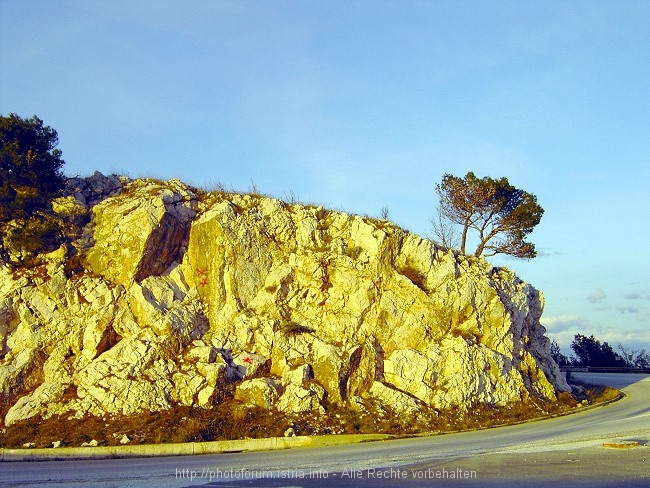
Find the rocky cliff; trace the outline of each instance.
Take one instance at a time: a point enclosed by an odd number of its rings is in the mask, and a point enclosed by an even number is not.
[[[61,220],[81,222],[82,232],[28,267],[0,264],[0,389],[6,425],[35,416],[130,414],[168,409],[174,404],[209,408],[224,399],[226,389],[241,403],[284,412],[322,411],[332,405],[361,409],[371,404],[389,406],[390,410],[407,416],[425,408],[466,410],[477,403],[505,405],[532,397],[553,402],[558,392],[570,390],[549,353],[549,342],[539,321],[543,306],[542,294],[507,270],[439,246],[387,222],[259,196],[201,192],[174,180],[162,182],[96,176],[70,181],[68,194],[53,203]]]

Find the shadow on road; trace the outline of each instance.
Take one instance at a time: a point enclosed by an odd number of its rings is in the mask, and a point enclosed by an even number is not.
[[[541,477],[519,478],[491,478],[465,480],[461,479],[421,479],[411,478],[398,480],[392,479],[377,479],[367,478],[354,480],[328,479],[270,479],[251,481],[231,481],[215,482],[199,485],[187,485],[187,488],[200,486],[204,488],[246,487],[250,486],[276,488],[328,488],[334,486],[366,488],[371,487],[383,488],[404,486],[416,488],[436,486],[437,487],[482,487],[521,488],[523,483],[528,488],[549,488],[559,486],[556,479],[545,479]],[[637,488],[648,480],[631,480],[611,479],[589,480],[588,483],[581,482],[577,484],[571,479],[565,479],[560,483],[572,484],[576,486],[589,486],[589,488]]]

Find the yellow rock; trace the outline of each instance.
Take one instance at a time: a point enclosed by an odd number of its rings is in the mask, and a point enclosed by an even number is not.
[[[83,253],[88,272],[68,279],[61,270],[68,253],[54,256],[45,276],[29,279],[25,270],[12,271],[0,264],[0,390],[10,405],[5,424],[36,415],[153,411],[169,408],[173,402],[210,408],[220,389],[236,382],[236,396],[244,402],[289,412],[322,411],[325,401],[358,408],[362,398],[371,398],[405,412],[415,412],[425,404],[438,408],[466,409],[475,402],[506,404],[531,394],[554,401],[557,392],[570,389],[550,356],[549,341],[539,321],[543,308],[543,295],[506,269],[493,267],[483,259],[463,256],[384,221],[257,196],[230,194],[203,195],[177,181],[110,180],[110,192],[79,181],[75,195],[56,201],[60,212],[73,212],[77,204],[92,207],[92,219],[85,230],[86,241],[74,243]]]

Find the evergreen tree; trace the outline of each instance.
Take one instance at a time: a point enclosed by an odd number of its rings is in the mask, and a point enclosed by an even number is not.
[[[582,366],[603,367],[611,367],[626,366],[625,360],[618,355],[607,342],[601,343],[593,336],[587,337],[580,334],[575,334],[571,347],[577,356],[577,363]]]
[[[505,177],[496,180],[488,177],[479,179],[470,171],[463,179],[446,173],[441,183],[435,186],[440,199],[438,210],[439,216],[460,226],[460,250],[464,254],[470,228],[478,232],[479,243],[474,256],[491,255],[502,253],[521,258],[532,258],[536,256],[535,244],[524,241],[540,221],[544,211],[538,203],[535,196],[511,185]],[[446,228],[442,225],[434,226],[434,230],[443,241],[448,240],[449,233],[439,231]]]
[[[58,134],[53,128],[44,125],[42,120],[35,116],[26,120],[12,113],[8,116],[0,116],[0,203],[3,207],[0,211],[0,223],[16,218],[28,218],[36,211],[48,209],[49,200],[63,188],[65,180],[61,171],[64,164],[60,150],[56,148],[58,144]]]

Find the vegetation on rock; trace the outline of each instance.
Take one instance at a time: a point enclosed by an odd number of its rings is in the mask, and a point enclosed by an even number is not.
[[[453,248],[456,242],[453,229],[446,225],[445,219],[452,223],[460,226],[460,251],[465,254],[469,229],[477,231],[479,241],[474,256],[488,256],[501,253],[520,258],[532,258],[536,256],[535,245],[524,240],[539,223],[544,211],[534,195],[512,186],[505,177],[495,179],[488,177],[479,179],[470,171],[463,179],[449,174],[444,175],[441,183],[435,186],[439,197],[438,217],[433,219],[434,231],[444,244]]]

